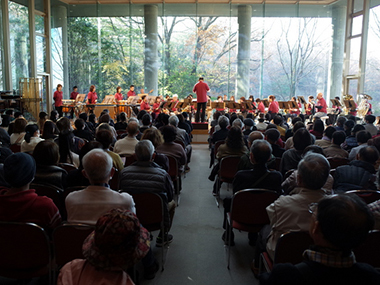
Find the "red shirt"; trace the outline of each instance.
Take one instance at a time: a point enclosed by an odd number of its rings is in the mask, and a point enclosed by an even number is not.
[[[367,103],[369,104],[369,108],[367,112],[367,115],[371,115],[372,113],[372,104],[371,103]]]
[[[95,104],[97,99],[97,95],[96,92],[89,92],[87,96],[87,97],[89,104]]]
[[[77,92],[71,92],[70,97],[70,99],[74,99],[74,101],[79,93]]]
[[[135,96],[136,96],[136,93],[133,91],[129,90],[127,94],[128,97]]]
[[[349,114],[355,116],[357,115],[357,108],[358,106],[355,102],[355,110],[353,111],[352,112],[350,108]]]
[[[149,103],[147,103],[143,101],[142,101],[140,105],[140,110],[150,110],[150,106]]]
[[[161,110],[159,108],[161,104],[162,103],[154,103],[153,106],[153,113],[158,114],[162,113],[161,112]],[[156,110],[157,109],[159,110]]]
[[[54,94],[53,98],[55,102],[55,107],[59,107],[63,105],[62,104],[63,92],[61,91],[55,91]]]
[[[274,113],[278,113],[279,111],[279,105],[277,101],[273,101],[269,104],[268,111],[269,112]]]
[[[117,93],[113,96],[115,96],[115,100],[118,101],[123,100],[123,95],[121,93]]]
[[[258,105],[257,110],[258,108],[259,112],[264,113],[265,111],[265,107],[263,103],[264,102],[260,102]]]
[[[324,98],[322,98],[318,100],[317,105],[318,106],[322,106],[322,108],[318,108],[318,112],[327,113],[327,106],[326,102]]]
[[[197,102],[199,103],[203,103],[208,101],[207,95],[207,91],[211,90],[210,89],[206,82],[200,81],[199,82],[195,84],[193,88],[193,92],[195,92],[197,96]]]

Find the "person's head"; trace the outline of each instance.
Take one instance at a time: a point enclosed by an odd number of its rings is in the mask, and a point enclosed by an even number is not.
[[[1,123],[2,127],[9,127],[10,122],[10,118],[9,115],[4,114],[6,115],[1,115],[1,119],[2,121]]]
[[[254,123],[253,119],[249,118],[247,118],[243,121],[245,130],[249,130],[253,128],[254,124]]]
[[[274,124],[279,125],[281,125],[283,121],[283,118],[281,117],[282,116],[276,115],[273,120]]]
[[[173,97],[173,101],[178,101],[178,94],[174,94]]]
[[[150,128],[145,130],[141,138],[141,140],[150,140],[155,148],[156,148],[164,143],[164,140],[162,135],[160,131],[156,128]]]
[[[186,112],[182,112],[182,114],[185,120],[189,119],[188,118],[188,113]]]
[[[151,141],[149,140],[140,140],[135,146],[135,154],[137,158],[137,161],[142,161],[147,162],[152,160],[155,149]]]
[[[324,137],[325,136],[331,140],[332,140],[333,136],[333,135],[336,131],[336,129],[334,127],[330,126],[329,126],[325,129],[324,133]]]
[[[226,129],[229,125],[229,119],[225,116],[223,115],[219,117],[218,120],[218,125],[219,125],[221,129]]]
[[[74,92],[77,92],[78,89],[77,86],[74,86],[73,89]]]
[[[88,117],[89,122],[94,123],[92,124],[96,124],[96,115],[94,114],[90,114]]]
[[[255,140],[263,140],[264,138],[264,136],[262,132],[258,131],[252,131],[248,136],[247,140],[248,144],[249,149],[250,148],[252,144]]]
[[[372,136],[371,135],[368,131],[363,130],[356,133],[356,139],[359,145],[360,144],[367,143],[368,140],[371,139]]]
[[[129,121],[127,128],[126,128],[128,135],[128,136],[133,137],[135,137],[139,132],[139,126],[137,122],[133,121],[131,121],[130,123]]]
[[[86,122],[88,118],[87,113],[83,113],[85,112],[79,114],[79,118],[80,118],[82,119]]]
[[[323,121],[319,119],[320,120],[315,120],[313,127],[313,130],[322,134],[324,131],[324,125]]]
[[[179,123],[181,123],[181,124],[185,122],[185,120],[184,116],[180,113],[180,114],[175,115],[178,117]]]
[[[114,270],[118,268],[126,271],[137,263],[147,254],[150,249],[150,236],[147,230],[143,228],[135,214],[123,209],[113,209],[100,217],[96,224],[94,232],[87,237],[83,244],[83,254],[87,261],[98,270]]]
[[[270,159],[272,152],[272,148],[270,144],[266,141],[261,139],[253,141],[253,142],[250,149],[250,159],[253,164],[264,164]]]
[[[100,116],[99,120],[99,124],[103,123],[107,123],[108,124],[110,122],[111,118],[109,114],[102,114],[104,115]]]
[[[30,143],[31,139],[31,137],[38,137],[39,135],[39,129],[37,124],[33,123],[29,123],[25,128],[25,134],[24,138],[27,143]]]
[[[88,178],[91,184],[97,184],[108,183],[109,179],[113,176],[114,171],[112,167],[113,163],[111,156],[103,150],[99,149],[93,149],[84,156],[83,159],[84,175]]]
[[[379,158],[379,153],[375,146],[366,146],[361,148],[360,149],[357,155],[357,159],[371,164],[374,166]]]
[[[346,137],[346,135],[344,131],[337,131],[333,133],[332,138],[332,143],[339,146],[345,141]]]
[[[60,91],[62,90],[62,85],[60,84],[57,85],[57,90]]]
[[[274,124],[270,123],[269,125],[268,123],[266,130],[273,129],[277,129],[277,126]]]
[[[120,113],[119,118],[120,122],[126,122],[127,120],[127,116],[125,112],[121,112],[123,113]]]
[[[177,132],[176,128],[171,125],[167,125],[163,127],[162,126],[161,132],[162,132],[165,143],[169,143],[174,141],[176,138]]]
[[[216,111],[213,115],[213,119],[217,121],[221,115],[222,114],[218,111]]]
[[[46,139],[50,139],[55,137],[56,130],[56,126],[53,121],[47,120],[44,124],[43,129],[43,133],[42,138]]]
[[[155,103],[160,103],[161,101],[161,97],[157,96],[155,99]]]
[[[302,157],[306,156],[306,154],[310,152],[311,153],[315,153],[320,154],[324,156],[325,156],[325,155],[322,148],[320,146],[314,145],[310,145],[306,147],[303,152]]]
[[[94,149],[103,149],[103,148],[102,144],[97,141],[90,141],[83,146],[79,152],[79,158],[80,164],[78,168],[79,169],[83,169],[83,157],[89,152]]]
[[[308,96],[308,101],[310,102],[314,100],[314,96]]]
[[[142,124],[145,126],[149,126],[151,124],[152,120],[152,118],[150,114],[148,113],[147,113],[143,115],[142,120]]]
[[[65,134],[71,132],[71,124],[69,119],[65,117],[60,117],[56,124],[56,125],[60,133],[61,134]]]
[[[267,141],[271,144],[275,144],[278,140],[280,137],[280,132],[276,129],[272,128],[265,131],[265,137]]]
[[[255,101],[258,103],[262,102],[261,101],[260,97],[259,99],[258,97]]]
[[[96,132],[96,141],[97,141],[102,144],[102,148],[106,150],[109,148],[113,141],[113,135],[110,130],[101,129]]]
[[[327,196],[318,202],[318,205],[313,215],[310,227],[310,234],[313,239],[315,244],[344,252],[344,254],[349,254],[353,248],[355,248],[364,242],[368,235],[369,231],[373,229],[374,223],[374,219],[373,215],[363,200],[356,195],[350,194],[341,194],[337,195]]]
[[[33,156],[37,165],[42,166],[47,166],[58,165],[59,159],[59,149],[57,144],[51,141],[44,140],[44,141],[39,142],[36,146],[33,151]]]
[[[323,98],[323,93],[318,93],[317,96],[318,101],[319,100]]]
[[[373,124],[375,122],[376,118],[374,115],[366,115],[365,118],[365,122],[368,124]]]
[[[302,119],[300,117],[296,116],[297,117],[293,117],[292,119],[292,123],[293,127],[297,122],[302,122]]]
[[[19,152],[11,155],[5,159],[4,166],[4,178],[7,183],[13,188],[20,189],[20,191],[24,190],[28,190],[30,184],[33,180],[35,175],[36,170],[36,166],[35,161],[31,155],[24,153]]]
[[[13,109],[9,109],[4,113],[7,115],[11,118],[15,117],[14,116],[14,110]],[[45,111],[44,113],[46,114]]]
[[[89,91],[91,92],[95,92],[96,88],[94,85],[91,85]]]
[[[142,101],[147,102],[147,96],[145,95],[144,94],[141,98]]]
[[[76,119],[74,124],[76,129],[79,130],[83,130],[85,127],[85,123],[83,119],[79,118],[80,119]]]
[[[39,115],[39,119],[42,120],[46,120],[47,118],[47,113],[45,112],[40,112]]]
[[[275,100],[275,96],[274,95],[270,95],[268,98],[268,101],[271,102]]]
[[[243,128],[243,123],[241,119],[237,118],[233,121],[232,125],[233,127],[237,127],[241,129]]]
[[[134,91],[135,87],[134,85],[130,85],[130,91]]]
[[[299,151],[304,151],[304,149],[308,146],[312,144],[312,138],[309,132],[309,131],[306,130],[306,128],[300,128],[295,132],[293,136],[293,140],[294,148]]]
[[[297,176],[298,186],[304,187],[308,189],[315,190],[321,189],[326,182],[329,175],[330,169],[330,165],[326,158],[322,154],[313,153],[309,153],[305,155],[303,159],[299,162],[297,170]]]
[[[351,135],[351,132],[354,126],[355,126],[355,122],[352,120],[347,120],[344,124],[344,129],[346,133],[346,135]]]
[[[347,118],[343,116],[341,116],[337,119],[336,124],[336,125],[343,128],[344,125],[347,120]]]
[[[235,150],[239,150],[240,149],[244,146],[243,135],[243,134],[240,128],[235,126],[232,126],[228,132],[228,134],[226,140],[226,145],[230,148]]]
[[[353,128],[351,134],[356,137],[356,134],[361,131],[365,130],[365,127],[364,126],[360,124],[356,124]]]
[[[25,118],[21,117],[20,117],[16,119],[14,123],[14,128],[13,132],[16,133],[20,133],[25,132],[25,129],[27,124],[27,120]]]
[[[203,77],[199,77],[199,81],[204,81],[204,78]]]
[[[116,88],[116,93],[121,93],[122,88],[119,86]]]
[[[177,116],[173,115],[171,116],[170,116],[169,120],[169,124],[175,127],[177,127],[179,122],[179,120]]]

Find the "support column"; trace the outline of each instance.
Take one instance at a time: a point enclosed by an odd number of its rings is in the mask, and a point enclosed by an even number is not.
[[[11,57],[10,39],[9,20],[9,10],[8,1],[1,1],[2,18],[3,38],[3,55],[2,53],[3,68],[4,86],[5,90],[13,90],[12,78]]]
[[[346,12],[347,6],[338,6],[332,8],[333,40],[331,62],[331,67],[329,73],[329,90],[326,99],[327,103],[331,97],[332,98],[337,96],[341,97],[343,93],[343,88],[342,83],[343,79],[342,74],[343,76],[344,51],[345,39],[345,34]]]
[[[145,58],[144,62],[145,92],[148,93],[152,89],[154,90],[152,95],[158,95],[158,70],[159,66],[157,45],[158,41],[158,26],[157,22],[158,12],[158,5],[145,5],[144,8],[145,34],[145,45],[144,54]]]
[[[30,64],[31,72],[30,77],[37,78],[37,66],[36,45],[36,40],[35,29],[36,31],[35,24],[35,1],[33,0],[29,0],[28,5],[29,25],[29,32],[30,52]]]
[[[53,18],[54,22],[54,27],[52,28],[57,28],[61,27],[62,29],[62,55],[63,71],[62,69],[63,77],[63,83],[62,81],[63,89],[63,94],[64,98],[69,98],[70,90],[69,74],[68,65],[68,40],[67,17],[67,8],[64,6],[57,6],[55,7],[54,8],[54,14]]]
[[[237,67],[237,74],[235,99],[242,97],[248,98],[249,94],[250,80],[250,54],[251,32],[251,27],[252,7],[249,5],[239,5],[238,8],[238,19],[239,31],[238,44]]]

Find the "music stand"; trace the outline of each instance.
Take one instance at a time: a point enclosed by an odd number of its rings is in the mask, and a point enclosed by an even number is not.
[[[330,99],[331,102],[333,106],[342,107],[342,105],[339,100],[335,99]]]
[[[115,95],[106,95],[104,99],[103,100],[102,104],[116,104],[116,102],[114,96]]]
[[[225,109],[225,103],[223,102],[211,102],[211,108],[214,109]]]
[[[229,102],[225,103],[225,106],[229,109],[234,109],[234,102]]]
[[[234,102],[233,105],[234,105],[234,109],[241,109],[242,108],[241,104]]]
[[[301,104],[307,104],[307,103],[304,97],[302,96],[297,96],[297,97],[300,101]]]
[[[79,103],[79,102],[83,103],[85,99],[86,95],[87,94],[78,94],[75,100],[75,103]]]
[[[290,109],[298,109],[299,108],[297,103],[294,101],[288,101],[288,102]]]
[[[279,105],[279,108],[284,110],[288,110],[290,106],[289,107],[289,102],[287,101],[278,101]]]

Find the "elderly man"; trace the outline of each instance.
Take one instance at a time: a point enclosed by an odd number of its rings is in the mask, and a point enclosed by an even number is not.
[[[261,188],[275,191],[280,194],[282,192],[281,188],[282,176],[280,172],[276,171],[269,171],[266,164],[271,157],[272,149],[270,145],[267,141],[260,139],[253,141],[252,145],[250,149],[250,160],[253,165],[253,169],[248,170],[244,170],[238,171],[234,178],[233,185],[233,193],[236,193],[237,191],[252,188]],[[225,198],[223,202],[224,204],[225,219],[222,227],[226,227],[226,215],[230,210],[231,202],[231,198]],[[222,238],[228,245],[228,238],[226,238],[226,234],[223,234]],[[234,237],[232,235],[231,245],[235,244],[233,240]]]
[[[241,158],[239,163],[238,166],[238,170],[244,170],[253,169],[253,165],[251,162],[250,158],[250,154],[244,154]],[[249,135],[247,139],[248,150],[249,149],[251,149],[252,143],[256,140],[263,140],[264,138],[264,136],[262,132],[258,131],[252,131]],[[267,162],[271,162],[271,160]]]
[[[322,139],[314,141],[317,146],[319,146],[324,149],[325,148],[329,147],[332,145],[332,141],[331,143],[333,133],[337,131],[336,130],[334,127],[330,126],[324,130],[324,131]]]
[[[341,148],[341,144],[345,141],[346,137],[344,131],[337,131],[333,133],[332,138],[332,145],[324,149],[324,153],[329,159],[329,157],[333,157],[348,158],[349,153]]]
[[[254,264],[253,268],[254,272],[258,269],[260,254],[265,248],[271,257],[274,258],[274,253],[277,242],[281,235],[289,231],[306,231],[309,229],[310,217],[308,210],[309,203],[316,203],[326,195],[325,191],[321,189],[326,182],[329,175],[330,167],[329,163],[325,157],[320,154],[312,153],[308,153],[300,162],[297,171],[297,186],[293,191],[294,195],[281,196],[273,203],[267,207],[267,211],[270,221],[270,226],[264,227],[260,233],[256,246]]]
[[[282,148],[277,144],[276,143],[279,139],[281,135],[279,131],[276,129],[269,129],[265,131],[265,139],[271,144],[272,150],[272,154],[276,157],[281,158],[286,149]]]
[[[376,269],[369,265],[364,263],[357,263],[352,249],[357,247],[365,241],[369,231],[373,229],[374,219],[366,204],[358,196],[342,195],[337,195],[333,196],[328,196],[310,208],[311,216],[311,223],[309,227],[309,232],[314,242],[314,246],[304,252],[304,262],[293,266],[289,263],[275,265],[271,273],[266,273],[260,276],[260,284],[266,285],[275,284],[292,284],[296,285],[307,284],[367,284],[371,285],[380,284],[380,274]]]
[[[127,134],[128,134],[125,138],[118,140],[115,144],[114,148],[114,152],[120,155],[130,155],[134,153],[134,148],[138,141],[136,138],[139,132],[139,126],[137,122],[135,121],[131,121],[128,123],[127,130]]]
[[[217,132],[216,130],[212,136],[211,141],[214,145],[217,141],[224,141],[227,137],[228,133],[228,129],[227,128],[229,125],[229,119],[225,116],[223,115],[218,118],[218,124],[220,128]]]
[[[81,223],[94,225],[99,217],[108,211],[115,208],[121,208],[135,212],[134,202],[131,196],[125,192],[121,194],[109,188],[108,182],[114,173],[114,169],[112,168],[113,162],[111,156],[107,154],[104,150],[98,149],[93,149],[84,156],[82,161],[84,169],[84,174],[89,180],[90,186],[82,190],[73,192],[68,195],[65,201],[68,217],[68,222]]]
[[[374,175],[376,171],[374,166],[379,158],[379,153],[375,147],[371,146],[365,146],[360,149],[356,157],[356,160],[351,161],[349,165],[345,165],[337,167],[334,177],[334,187],[335,191],[339,192],[343,192],[351,190],[369,189],[376,190],[375,179]]]
[[[322,117],[326,116],[327,112],[327,104],[324,98],[323,97],[323,93],[318,93],[317,98],[318,101],[317,102],[316,106],[315,106],[318,111],[314,116],[315,117]]]
[[[171,227],[176,205],[173,200],[174,188],[170,177],[166,171],[161,168],[157,164],[153,162],[153,156],[155,149],[151,141],[147,140],[141,140],[135,147],[135,152],[137,159],[137,161],[123,170],[120,175],[120,188],[122,192],[127,192],[131,194],[146,192],[158,193],[162,198],[165,205],[164,209],[165,223],[165,243],[171,243],[173,238],[172,234],[168,234]],[[156,246],[163,246],[162,233],[160,232],[156,240]]]

